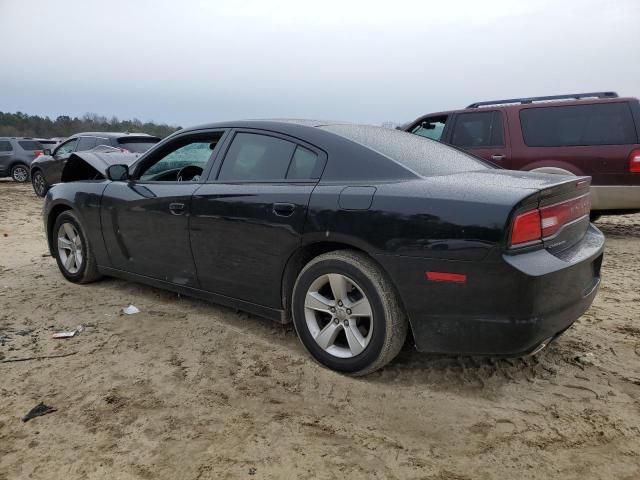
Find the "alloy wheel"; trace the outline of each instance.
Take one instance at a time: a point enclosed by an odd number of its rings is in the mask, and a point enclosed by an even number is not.
[[[58,231],[57,246],[59,258],[66,271],[71,274],[76,274],[82,266],[83,260],[82,245],[80,236],[77,230],[73,224],[66,222],[61,224]]]
[[[353,280],[343,274],[332,273],[319,276],[310,286],[305,297],[305,318],[308,329],[318,346],[331,355],[340,358],[351,358],[357,356],[365,350],[371,341],[373,330],[373,314],[371,305],[364,292]]]
[[[28,177],[28,172],[26,168],[27,167],[19,166],[15,166],[12,172],[13,179],[18,182],[22,183],[27,181]]]
[[[39,196],[44,196],[46,192],[46,186],[43,175],[39,172],[35,172],[33,176],[33,185],[36,192]]]

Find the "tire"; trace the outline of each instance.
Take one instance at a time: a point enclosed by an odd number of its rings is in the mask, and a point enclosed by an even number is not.
[[[19,163],[14,165],[11,169],[11,176],[14,181],[18,183],[26,183],[29,179],[29,168],[23,164]]]
[[[396,290],[383,270],[367,256],[358,252],[342,250],[320,255],[308,263],[300,272],[294,286],[292,296],[292,311],[294,326],[302,343],[315,360],[331,369],[355,376],[365,375],[381,368],[397,356],[407,337],[408,322]],[[342,291],[348,294],[336,295],[334,291]]]
[[[75,213],[70,210],[66,210],[57,217],[51,234],[54,253],[58,266],[61,272],[66,279],[74,283],[84,284],[98,280],[101,276],[98,271],[94,255],[90,244],[79,220]],[[63,242],[61,238],[66,239],[68,242]],[[79,251],[80,257],[74,254]],[[71,234],[72,230],[75,234],[75,236]],[[70,261],[68,257],[72,257]]]
[[[40,170],[34,170],[31,176],[31,180],[34,191],[37,196],[41,197],[45,197],[50,187],[47,184],[43,174]]]

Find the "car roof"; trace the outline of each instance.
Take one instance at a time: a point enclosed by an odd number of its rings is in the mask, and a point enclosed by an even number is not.
[[[97,136],[105,138],[112,138],[135,137],[140,137],[159,138],[146,133],[124,132],[81,132],[71,135],[67,139],[75,138],[83,136]]]
[[[243,120],[223,121],[198,125],[180,130],[181,132],[208,129],[223,128],[281,128],[286,129],[292,125],[312,128],[326,125],[339,124],[344,124],[349,122],[323,120],[307,119],[292,119],[285,118],[281,119],[251,119]]]
[[[523,109],[556,106],[564,106],[585,105],[605,103],[638,102],[638,99],[633,97],[612,97],[608,98],[590,98],[566,100],[537,101],[530,103],[498,103],[476,107],[469,107],[445,111],[428,113],[420,116],[409,122],[402,125],[406,128],[425,119],[431,117],[443,116],[458,113],[469,113],[485,111]]]
[[[4,137],[0,137],[0,140],[29,140],[38,141],[38,139],[37,138],[29,137],[19,137],[11,136],[8,136]]]

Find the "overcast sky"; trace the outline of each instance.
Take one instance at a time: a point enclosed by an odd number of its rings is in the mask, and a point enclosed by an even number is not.
[[[594,1],[527,0],[353,1],[349,0],[293,1],[103,0],[0,0],[0,110],[46,115],[81,115],[87,112],[156,121],[184,126],[226,119],[280,117],[337,119],[378,124],[384,121],[406,121],[424,113],[462,107],[476,100],[608,90],[640,98],[640,55],[638,51],[640,0]]]

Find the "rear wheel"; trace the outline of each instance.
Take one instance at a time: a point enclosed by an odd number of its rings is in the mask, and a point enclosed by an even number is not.
[[[44,177],[44,176],[40,170],[35,170],[31,177],[32,185],[35,193],[40,197],[44,197],[46,194],[49,188]]]
[[[96,263],[91,246],[77,216],[69,209],[58,216],[53,227],[52,236],[55,257],[61,272],[66,279],[75,283],[89,283],[100,278]]]
[[[292,309],[294,324],[299,337],[306,348],[317,361],[331,369],[354,375],[365,375],[382,367],[394,358],[403,346],[407,332],[407,320],[394,287],[380,267],[364,254],[345,250],[327,253],[316,258],[306,265],[300,273],[293,290]]]
[[[26,165],[21,164],[17,164],[12,167],[11,172],[11,176],[14,181],[20,183],[24,183],[28,181],[29,177],[29,171]]]

